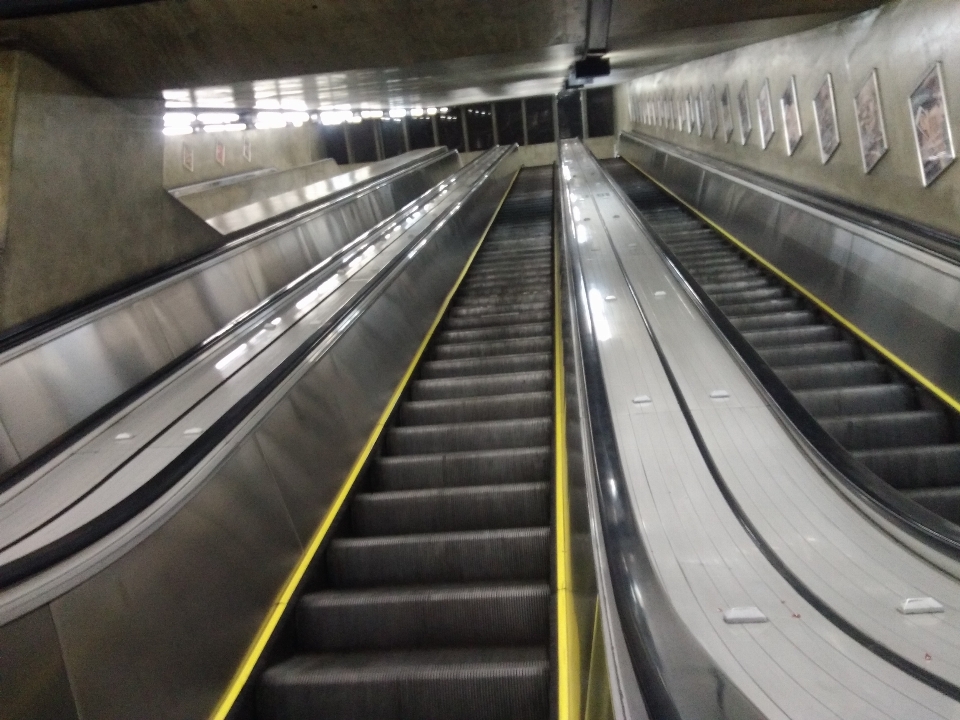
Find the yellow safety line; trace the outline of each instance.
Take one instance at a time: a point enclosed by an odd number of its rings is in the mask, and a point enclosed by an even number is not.
[[[210,716],[210,720],[222,720],[226,718],[260,658],[295,591],[319,549],[325,537],[363,468],[433,335],[495,220],[519,173],[519,168],[514,174],[494,213],[483,232],[455,283],[444,300],[435,318],[406,371],[396,388],[334,501],[279,593],[226,691]]]
[[[558,720],[579,720],[580,712],[579,638],[572,594],[572,572],[570,552],[569,508],[566,436],[566,413],[559,272],[560,248],[555,230],[554,245],[554,274],[555,436],[557,594],[558,707]]]
[[[892,363],[956,411],[960,412],[960,402],[938,386],[843,316],[810,291],[767,261],[736,238],[729,232],[699,211],[627,158],[623,158],[626,162],[667,193],[732,243],[817,305],[822,310]]]

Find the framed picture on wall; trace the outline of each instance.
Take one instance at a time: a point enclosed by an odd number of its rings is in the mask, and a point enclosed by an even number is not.
[[[945,97],[941,63],[938,62],[928,71],[910,96],[909,103],[923,185],[928,186],[955,160],[955,154]]]
[[[766,149],[775,132],[769,85],[769,80],[765,79],[757,98],[758,117],[761,143],[761,148]]]
[[[711,86],[706,97],[705,111],[708,136],[713,139],[716,135],[718,125],[717,120],[716,97],[716,91],[715,86]]]
[[[854,101],[864,173],[869,173],[888,150],[888,143],[882,111],[877,72],[874,68],[864,84],[854,97]]]
[[[733,122],[732,111],[730,105],[730,100],[729,85],[725,85],[720,97],[720,117],[723,129],[725,142],[729,143],[734,129]]]
[[[751,115],[749,108],[749,94],[747,81],[745,80],[738,94],[738,110],[740,125],[740,137],[741,145],[746,145],[752,128]]]
[[[802,137],[802,129],[798,103],[795,76],[792,75],[780,100],[781,111],[784,127],[787,155],[791,156],[795,151]]]
[[[193,148],[185,142],[182,146],[182,167],[189,172],[194,172],[194,155]]]
[[[252,162],[252,150],[250,137],[244,134],[242,145],[242,155],[244,159],[248,162]]]
[[[827,73],[824,81],[814,97],[813,104],[820,154],[822,163],[826,164],[836,150],[840,143],[838,124],[832,78],[831,74]]]
[[[694,111],[697,135],[701,136],[703,132],[704,126],[703,92],[701,88],[694,98]]]
[[[694,120],[693,98],[688,92],[685,103],[685,129],[688,134],[693,132]]]

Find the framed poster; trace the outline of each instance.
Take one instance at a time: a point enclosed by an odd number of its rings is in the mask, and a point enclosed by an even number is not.
[[[693,132],[694,120],[693,98],[688,92],[685,103],[685,129],[688,134]]]
[[[244,134],[242,142],[242,155],[244,159],[248,162],[252,162],[252,149],[251,140],[248,135]]]
[[[716,135],[718,125],[717,121],[716,98],[716,91],[715,86],[711,86],[707,94],[705,107],[706,125],[709,137],[713,139]]]
[[[194,172],[194,155],[192,147],[185,143],[182,146],[182,162],[183,168],[190,172]]]
[[[859,138],[864,172],[868,174],[888,150],[887,137],[883,117],[876,69],[874,69],[865,83],[854,97],[854,102],[857,120]]]
[[[795,76],[792,75],[780,100],[781,111],[784,127],[787,155],[791,156],[796,149],[802,137],[802,129],[796,90]]]
[[[695,118],[696,124],[697,135],[702,137],[704,126],[704,118],[703,95],[702,89],[700,89],[694,99]]]
[[[720,117],[723,129],[725,142],[729,143],[734,129],[733,118],[730,103],[729,85],[725,85],[720,97]]]
[[[824,81],[814,97],[813,104],[821,161],[825,165],[836,150],[840,143],[838,124],[832,78],[831,74],[827,73]]]
[[[226,161],[225,145],[221,142],[217,142],[215,146],[215,159],[216,163],[223,167]]]
[[[928,186],[955,160],[955,153],[945,97],[941,63],[937,62],[925,75],[909,98],[910,109],[923,185]]]
[[[757,98],[757,102],[761,147],[766,150],[775,132],[769,86],[769,81],[766,77]]]
[[[738,111],[740,123],[740,135],[741,145],[745,146],[752,130],[751,115],[749,108],[748,84],[745,80],[738,94]]]

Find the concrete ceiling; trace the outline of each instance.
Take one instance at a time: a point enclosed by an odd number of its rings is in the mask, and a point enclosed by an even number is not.
[[[197,105],[216,105],[211,100],[229,98],[237,107],[249,107],[266,97],[299,97],[311,108],[340,103],[387,105],[440,105],[557,92],[585,41],[588,0],[156,0],[129,5],[0,21],[0,45],[33,52],[104,94],[119,97],[158,97],[163,90],[191,89]],[[613,0],[609,44],[613,73],[607,82],[618,81],[683,61],[800,30],[878,5],[874,0]]]

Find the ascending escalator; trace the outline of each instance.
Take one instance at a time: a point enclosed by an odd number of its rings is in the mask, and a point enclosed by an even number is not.
[[[918,386],[809,301],[642,176],[623,160],[604,161],[606,169],[632,200],[642,216],[677,259],[816,420],[849,452],[882,479],[948,520],[960,523],[960,440],[955,412]]]
[[[264,672],[257,689],[257,716],[264,720],[322,718],[549,718],[556,670],[551,647],[553,411],[553,181],[551,168],[523,170],[457,292],[381,441],[380,451],[319,562],[316,586],[303,594],[296,609],[294,652]]]

